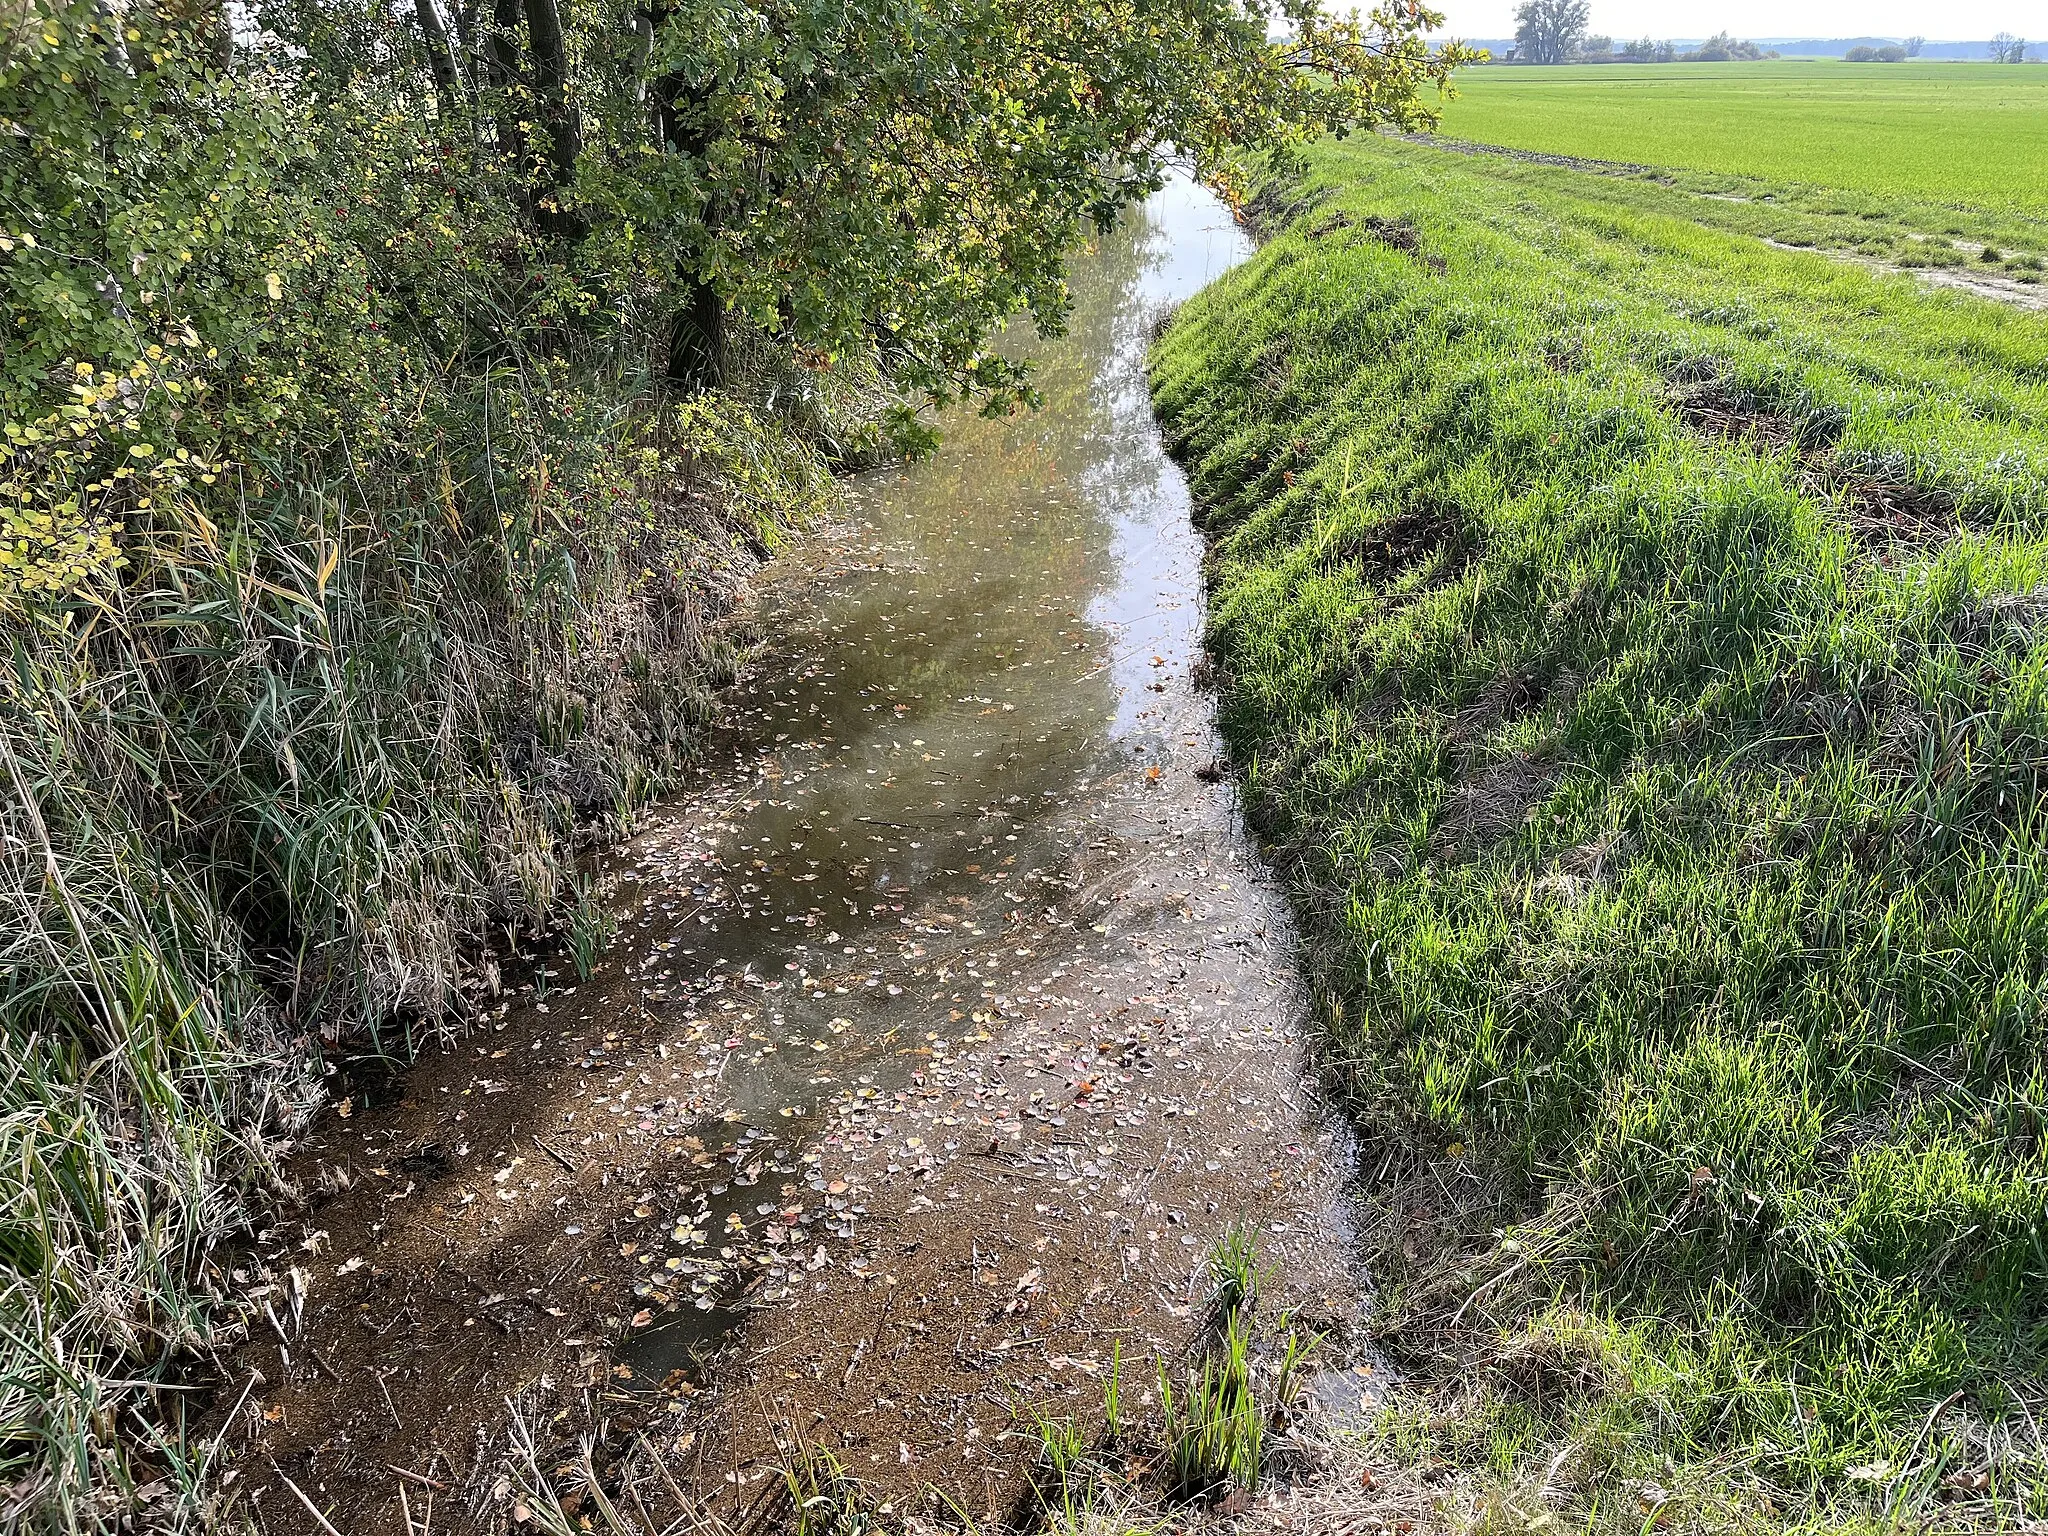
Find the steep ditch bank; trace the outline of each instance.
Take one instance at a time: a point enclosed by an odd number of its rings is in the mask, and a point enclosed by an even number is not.
[[[1624,205],[1616,181],[1375,139],[1317,147],[1261,255],[1182,309],[1153,357],[1154,399],[1213,541],[1210,627],[1225,734],[1253,824],[1285,867],[1368,1140],[1361,1225],[1389,1347],[1410,1375],[1390,1453],[1434,1478],[1438,1498],[1527,1527],[1887,1530],[1902,1521],[1978,1529],[2038,1516],[2043,1482],[2043,1036],[2035,999],[2042,960],[2040,601],[2048,575],[2048,331],[2039,315],[1915,288],[1688,220],[1661,194]]]

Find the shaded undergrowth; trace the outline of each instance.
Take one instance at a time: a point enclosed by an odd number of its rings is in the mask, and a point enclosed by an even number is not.
[[[1327,999],[1330,1052],[1372,1135],[1373,1245],[1389,1336],[1415,1375],[1417,1413],[1397,1429],[1414,1458],[1448,1464],[1599,1526],[1972,1522],[2044,1511],[2043,1368],[2048,1342],[2048,1102],[2041,974],[2048,955],[2048,629],[2048,322],[1702,227],[1670,196],[1626,204],[1616,179],[1377,141],[1323,147],[1278,206],[1299,215],[1256,259],[1186,306],[1154,354],[1154,399],[1214,536],[1211,636],[1225,730],[1255,824],[1293,878]]]

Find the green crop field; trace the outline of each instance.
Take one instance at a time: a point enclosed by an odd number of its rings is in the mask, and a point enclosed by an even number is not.
[[[1443,132],[1450,136],[1532,150],[1693,170],[1723,172],[1868,192],[2048,210],[2048,67],[1963,64],[1852,65],[1832,62],[1768,61],[1759,63],[1475,69],[1459,76],[1461,94],[1444,113]]]
[[[1213,539],[1211,633],[1225,734],[1253,823],[1291,879],[1323,996],[1331,1057],[1368,1131],[1366,1244],[1382,1293],[1384,1336],[1410,1384],[1382,1431],[1388,1456],[1493,1487],[1489,1530],[1775,1530],[2009,1529],[2048,1510],[2048,801],[2048,316],[1755,238],[1761,211],[1676,187],[1377,139],[1317,148],[1304,179],[1263,198],[1272,239],[1257,257],[1185,307],[1153,356],[1155,402]],[[1649,158],[1651,146],[1580,137],[1546,145]],[[1532,70],[1499,90],[1549,90]]]

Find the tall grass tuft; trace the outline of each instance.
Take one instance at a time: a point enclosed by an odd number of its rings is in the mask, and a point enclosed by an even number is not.
[[[1255,1492],[1261,1472],[1266,1418],[1254,1390],[1251,1348],[1247,1324],[1239,1313],[1229,1313],[1218,1348],[1202,1357],[1176,1394],[1165,1363],[1159,1363],[1157,1385],[1167,1457],[1169,1496],[1181,1500],[1206,1498],[1233,1487]]]
[[[1212,1252],[1208,1264],[1210,1287],[1208,1302],[1213,1315],[1224,1319],[1252,1310],[1256,1304],[1260,1280],[1253,1229],[1241,1224],[1231,1227]]]

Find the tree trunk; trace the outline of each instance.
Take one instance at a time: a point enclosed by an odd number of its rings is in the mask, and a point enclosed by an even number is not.
[[[428,56],[428,64],[435,86],[437,99],[444,119],[452,117],[456,109],[459,75],[452,41],[436,0],[415,0],[416,15]]]
[[[726,381],[728,354],[724,302],[711,284],[697,283],[686,306],[678,313],[671,328],[667,380],[689,392],[698,393],[717,387]]]
[[[534,65],[533,85],[547,137],[546,173],[536,203],[541,226],[555,233],[573,235],[580,232],[580,222],[561,206],[573,181],[580,148],[580,131],[569,89],[569,65],[565,35],[557,0],[523,0]]]
[[[519,0],[493,0],[491,19],[484,46],[487,79],[495,97],[497,143],[499,152],[519,167],[522,176],[526,173],[527,141],[521,126],[519,103],[511,97],[519,82],[518,30],[520,9]]]

